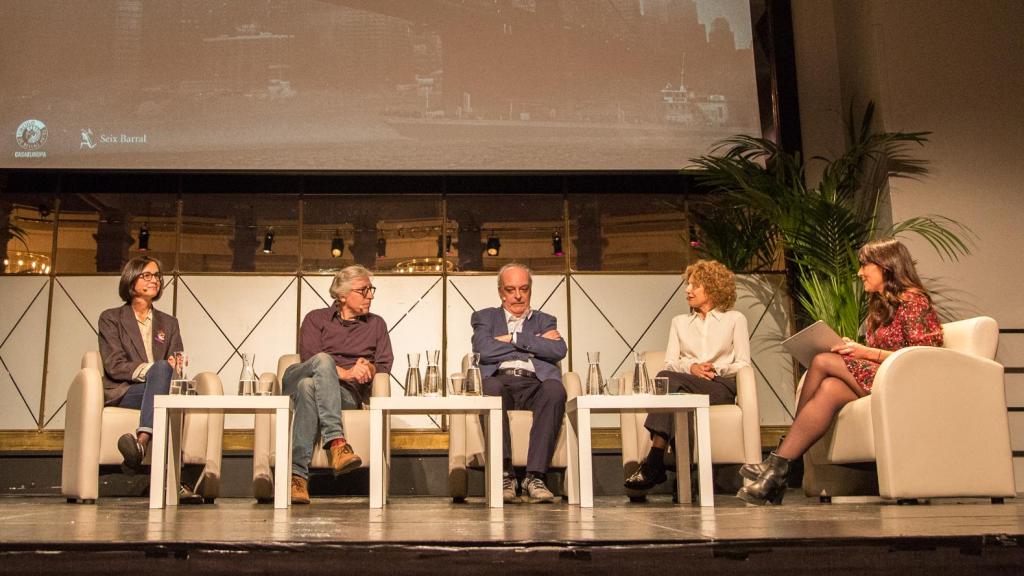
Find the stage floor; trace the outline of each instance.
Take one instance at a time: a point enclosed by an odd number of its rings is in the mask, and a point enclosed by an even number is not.
[[[929,538],[1024,535],[1024,498],[1007,500],[1005,504],[991,504],[987,499],[939,500],[914,506],[879,502],[820,504],[817,499],[806,499],[799,490],[790,490],[782,507],[750,507],[730,496],[716,496],[716,508],[706,510],[694,505],[673,505],[670,496],[652,496],[647,503],[631,504],[623,497],[596,497],[594,509],[583,509],[563,503],[506,505],[504,509],[486,509],[483,498],[471,498],[466,504],[453,504],[449,499],[422,497],[392,497],[384,510],[369,510],[366,497],[314,498],[312,504],[279,511],[250,499],[220,498],[214,504],[150,510],[146,498],[101,498],[96,505],[70,504],[57,497],[0,497],[0,548],[53,544],[108,545],[191,543],[262,545],[301,543],[474,544],[549,544],[712,543],[728,541],[785,541]]]

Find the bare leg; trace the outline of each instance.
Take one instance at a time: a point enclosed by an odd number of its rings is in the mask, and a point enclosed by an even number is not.
[[[665,438],[657,434],[652,434],[652,446],[663,450],[668,448],[668,440]]]
[[[822,381],[814,395],[798,413],[796,418],[784,440],[776,452],[780,456],[789,460],[797,459],[815,442],[823,436],[828,429],[833,419],[843,406],[865,394],[862,389],[860,396],[844,381],[835,377],[827,377]]]
[[[151,434],[146,432],[139,432],[137,436],[137,441],[140,445],[144,447],[148,446],[148,444],[151,438]]]

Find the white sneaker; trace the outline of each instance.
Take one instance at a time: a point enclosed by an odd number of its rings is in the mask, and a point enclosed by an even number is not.
[[[551,503],[555,502],[555,498],[552,492],[548,488],[543,480],[532,475],[528,474],[524,479],[522,485],[522,490],[527,499],[526,501],[532,503]]]
[[[520,501],[517,495],[515,477],[510,475],[504,475],[502,485],[503,499],[504,503],[519,503]]]

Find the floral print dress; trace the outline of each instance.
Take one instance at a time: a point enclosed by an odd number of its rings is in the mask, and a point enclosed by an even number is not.
[[[898,306],[891,322],[867,334],[866,343],[869,347],[892,351],[911,346],[932,346],[941,347],[943,343],[943,332],[937,316],[927,297],[919,293],[908,291],[901,295],[902,304]],[[845,364],[857,382],[866,392],[870,393],[875,375],[880,364],[874,361],[844,357]]]

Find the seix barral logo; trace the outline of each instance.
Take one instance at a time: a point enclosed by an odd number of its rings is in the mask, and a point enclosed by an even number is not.
[[[149,135],[146,133],[132,133],[121,131],[111,131],[97,130],[95,133],[92,128],[87,127],[80,129],[80,135],[79,150],[84,149],[93,150],[101,146],[105,147],[112,146],[132,146],[145,145],[149,143]]]
[[[34,119],[30,119],[21,123],[18,127],[15,133],[16,142],[21,150],[14,151],[14,156],[18,158],[46,158],[46,152],[42,149],[48,139],[48,130],[46,126],[42,121]]]

